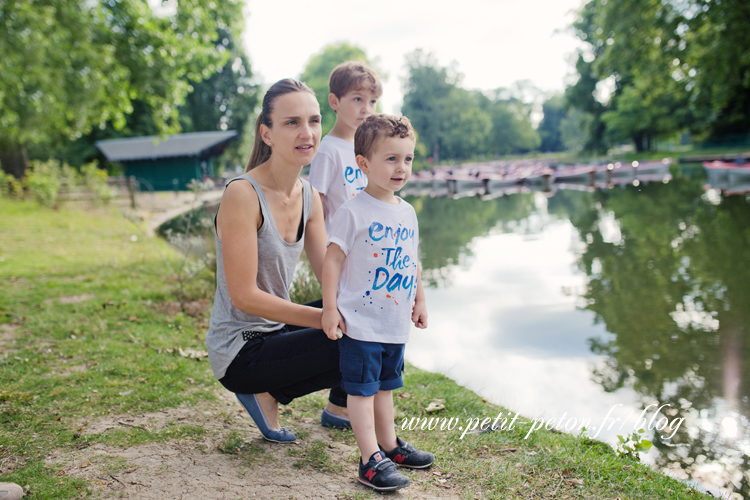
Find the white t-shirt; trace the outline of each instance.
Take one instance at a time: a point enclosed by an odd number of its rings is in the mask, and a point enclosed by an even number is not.
[[[309,181],[324,197],[324,209],[326,230],[330,234],[330,220],[341,205],[352,198],[367,185],[367,177],[356,164],[353,143],[327,134],[322,140],[319,149],[310,166]]]
[[[419,232],[416,214],[412,206],[399,197],[399,205],[387,204],[362,191],[351,200],[341,206],[332,219],[329,243],[338,244],[346,256],[342,269],[337,298],[338,308],[346,324],[347,335],[356,340],[389,343],[407,343],[411,326],[411,313],[417,287],[418,253]]]

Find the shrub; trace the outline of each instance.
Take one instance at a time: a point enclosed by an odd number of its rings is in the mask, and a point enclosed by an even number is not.
[[[0,170],[0,196],[15,198],[22,198],[24,189],[23,182],[12,175]]]
[[[49,160],[45,162],[39,161],[31,162],[27,175],[29,191],[39,204],[49,207],[52,207],[56,205],[59,194],[63,181],[62,169],[59,163],[55,160]]]
[[[90,193],[94,204],[108,204],[114,196],[114,192],[107,184],[107,178],[108,176],[106,171],[98,168],[94,162],[81,166],[80,177],[81,181],[85,190]]]

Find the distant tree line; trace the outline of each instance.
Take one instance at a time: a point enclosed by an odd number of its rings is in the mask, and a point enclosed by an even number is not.
[[[418,133],[418,157],[435,162],[528,153],[573,150],[605,152],[614,145],[631,143],[638,152],[654,148],[657,141],[676,140],[689,134],[692,142],[750,144],[750,4],[743,0],[590,0],[580,11],[572,29],[584,44],[575,61],[576,81],[559,94],[544,93],[525,80],[508,87],[482,91],[465,89],[457,66],[441,66],[434,55],[418,49],[407,55],[402,112],[411,118]],[[3,170],[21,178],[29,158],[56,158],[77,166],[101,157],[93,144],[100,139],[211,130],[237,130],[243,139],[233,143],[223,161],[229,165],[242,164],[252,141],[250,118],[257,112],[259,89],[253,82],[249,60],[239,41],[245,24],[241,0],[182,0],[153,7],[143,0],[29,0],[22,2],[0,2],[0,73],[0,162]],[[377,68],[361,48],[345,43],[329,45],[311,58],[299,77],[316,91],[324,115],[323,132],[329,131],[335,118],[328,105],[327,76],[337,63],[358,58]]]
[[[237,129],[241,134],[257,103],[257,93],[247,57],[239,41],[245,25],[241,0],[182,0],[153,7],[141,0],[28,0],[21,2],[0,2],[0,17],[4,25],[0,33],[0,73],[0,160],[3,170],[18,177],[23,175],[29,158],[59,158],[73,165],[81,165],[99,156],[93,142],[105,138],[168,134],[178,132]],[[235,140],[235,155],[240,142]]]

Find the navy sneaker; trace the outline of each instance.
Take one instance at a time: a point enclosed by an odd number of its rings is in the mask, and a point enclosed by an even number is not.
[[[415,469],[427,468],[433,464],[435,458],[432,453],[416,449],[415,447],[397,436],[398,446],[390,451],[383,450],[387,458],[399,466]]]
[[[391,460],[386,457],[384,452],[380,451],[373,454],[366,464],[359,463],[359,470],[358,481],[363,484],[377,491],[392,491],[409,486],[410,482],[408,478],[397,471],[395,466]]]

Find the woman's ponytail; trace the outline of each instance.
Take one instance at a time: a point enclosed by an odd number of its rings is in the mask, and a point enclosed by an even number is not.
[[[271,155],[271,147],[262,140],[260,129],[262,124],[265,122],[263,114],[261,111],[256,121],[255,128],[255,134],[253,147],[250,159],[248,162],[245,172],[248,172],[269,159]]]

